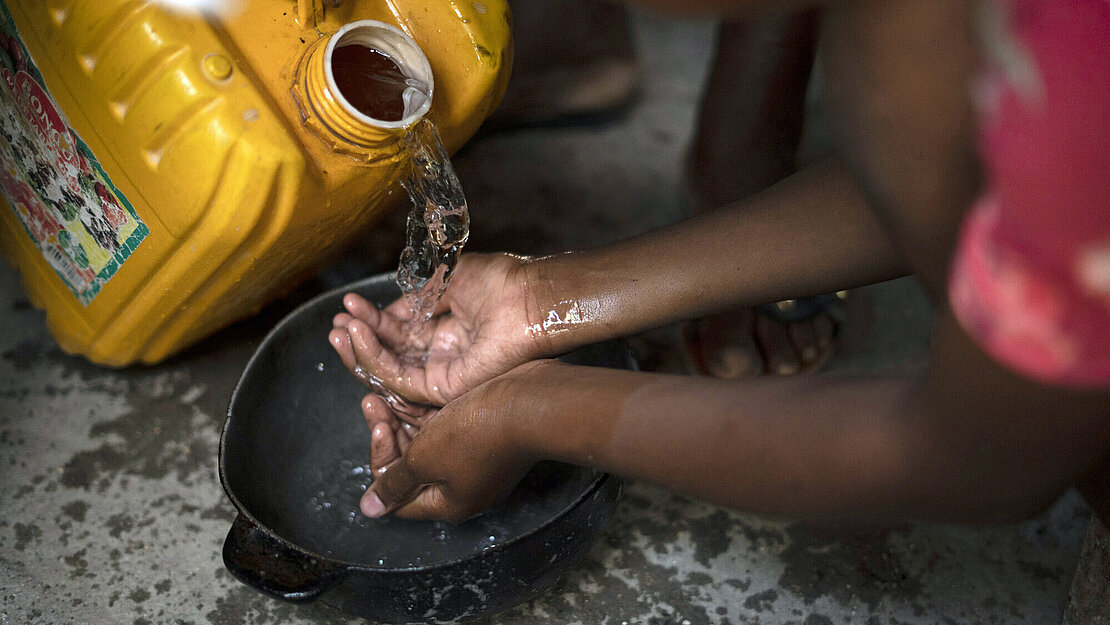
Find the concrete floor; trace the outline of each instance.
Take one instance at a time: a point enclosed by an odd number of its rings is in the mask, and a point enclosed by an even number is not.
[[[352,250],[295,294],[161,366],[110,372],[60,352],[20,290],[14,270],[0,269],[0,513],[0,624],[65,623],[297,624],[354,622],[324,605],[291,606],[265,598],[230,577],[219,556],[234,511],[218,484],[216,450],[228,399],[240,371],[263,334],[291,307],[312,294],[392,267],[399,244],[393,220],[363,248]],[[547,593],[492,619],[488,623],[682,624],[723,623],[825,625],[1042,624],[1059,622],[1089,512],[1078,498],[1069,494],[1041,518],[1018,525],[978,529],[919,523],[865,531],[819,530],[734,512],[672,495],[643,483],[631,483],[606,534],[577,566]],[[635,15],[636,37],[648,71],[641,99],[624,118],[603,125],[532,130],[488,136],[474,142],[455,160],[474,212],[472,248],[540,253],[603,243],[680,219],[684,214],[679,168],[712,39],[713,24]],[[902,280],[854,292],[842,351],[831,368],[843,371],[918,366],[925,356],[929,310],[914,282]]]

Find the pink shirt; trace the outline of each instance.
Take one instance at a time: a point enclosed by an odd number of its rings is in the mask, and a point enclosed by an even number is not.
[[[987,28],[989,49],[995,58],[980,88],[981,119],[980,146],[986,173],[986,191],[965,219],[950,276],[949,300],[962,326],[992,356],[1015,371],[1051,385],[1110,389],[1110,0],[1008,0],[995,3],[997,21]]]

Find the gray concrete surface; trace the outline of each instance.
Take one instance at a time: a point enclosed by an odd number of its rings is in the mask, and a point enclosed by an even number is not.
[[[217,478],[217,438],[232,387],[256,343],[291,306],[319,290],[391,268],[399,244],[393,219],[363,247],[351,251],[291,297],[161,366],[117,371],[101,369],[60,352],[20,290],[14,270],[0,269],[0,625],[55,623],[299,624],[356,622],[324,605],[291,606],[265,598],[231,578],[220,561],[220,548],[233,514]],[[864,531],[820,529],[728,511],[632,482],[607,532],[581,562],[547,593],[486,622],[493,623],[848,625],[1058,624],[1089,512],[1077,497],[1068,495],[1039,519],[1007,527],[971,528],[919,523]],[[635,16],[638,45],[648,67],[642,98],[622,120],[594,127],[527,130],[481,138],[456,159],[474,212],[473,248],[539,253],[599,244],[679,219],[684,212],[678,171],[711,42],[712,24]],[[843,371],[918,366],[924,357],[930,312],[914,282],[904,280],[854,292],[842,351],[832,367]]]

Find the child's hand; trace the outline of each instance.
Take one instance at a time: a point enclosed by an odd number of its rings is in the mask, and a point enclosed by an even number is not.
[[[425,332],[429,347],[427,358],[419,364],[406,363],[399,352],[403,344],[404,321],[412,317],[408,304],[403,298],[381,311],[361,297],[352,293],[343,298],[346,311],[335,316],[329,339],[348,369],[355,373],[356,367],[381,381],[386,388],[412,402],[441,407],[479,384],[541,355],[543,348],[529,329],[526,307],[528,282],[523,275],[527,260],[509,255],[463,255],[451,282]]]
[[[426,406],[412,407],[414,414],[404,416],[404,421],[394,412],[384,398],[371,392],[362,399],[362,411],[371,434],[370,463],[372,475],[377,477],[390,465],[404,454],[412,440],[419,432],[423,424],[435,413],[435,409]]]
[[[403,518],[461,521],[489,506],[510,490],[535,462],[514,439],[510,425],[512,421],[510,391],[497,390],[507,386],[496,380],[470,392],[436,412],[426,414],[426,427],[421,428],[419,437],[413,438],[383,400],[372,393],[363,401],[364,413],[372,430],[371,465],[375,480],[362,498],[361,511],[368,516],[376,517],[391,513]]]

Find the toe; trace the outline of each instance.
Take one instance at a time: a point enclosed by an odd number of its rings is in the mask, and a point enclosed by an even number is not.
[[[804,320],[788,324],[787,329],[790,341],[798,357],[802,370],[810,367],[820,359],[822,350],[813,320]]]
[[[792,375],[798,373],[801,369],[801,363],[792,343],[786,325],[760,313],[756,319],[756,332],[769,372],[779,375]]]
[[[742,309],[701,319],[690,323],[684,331],[684,339],[693,370],[704,375],[726,379],[736,379],[758,376],[763,370],[763,358],[753,336],[755,313],[752,309]]]

